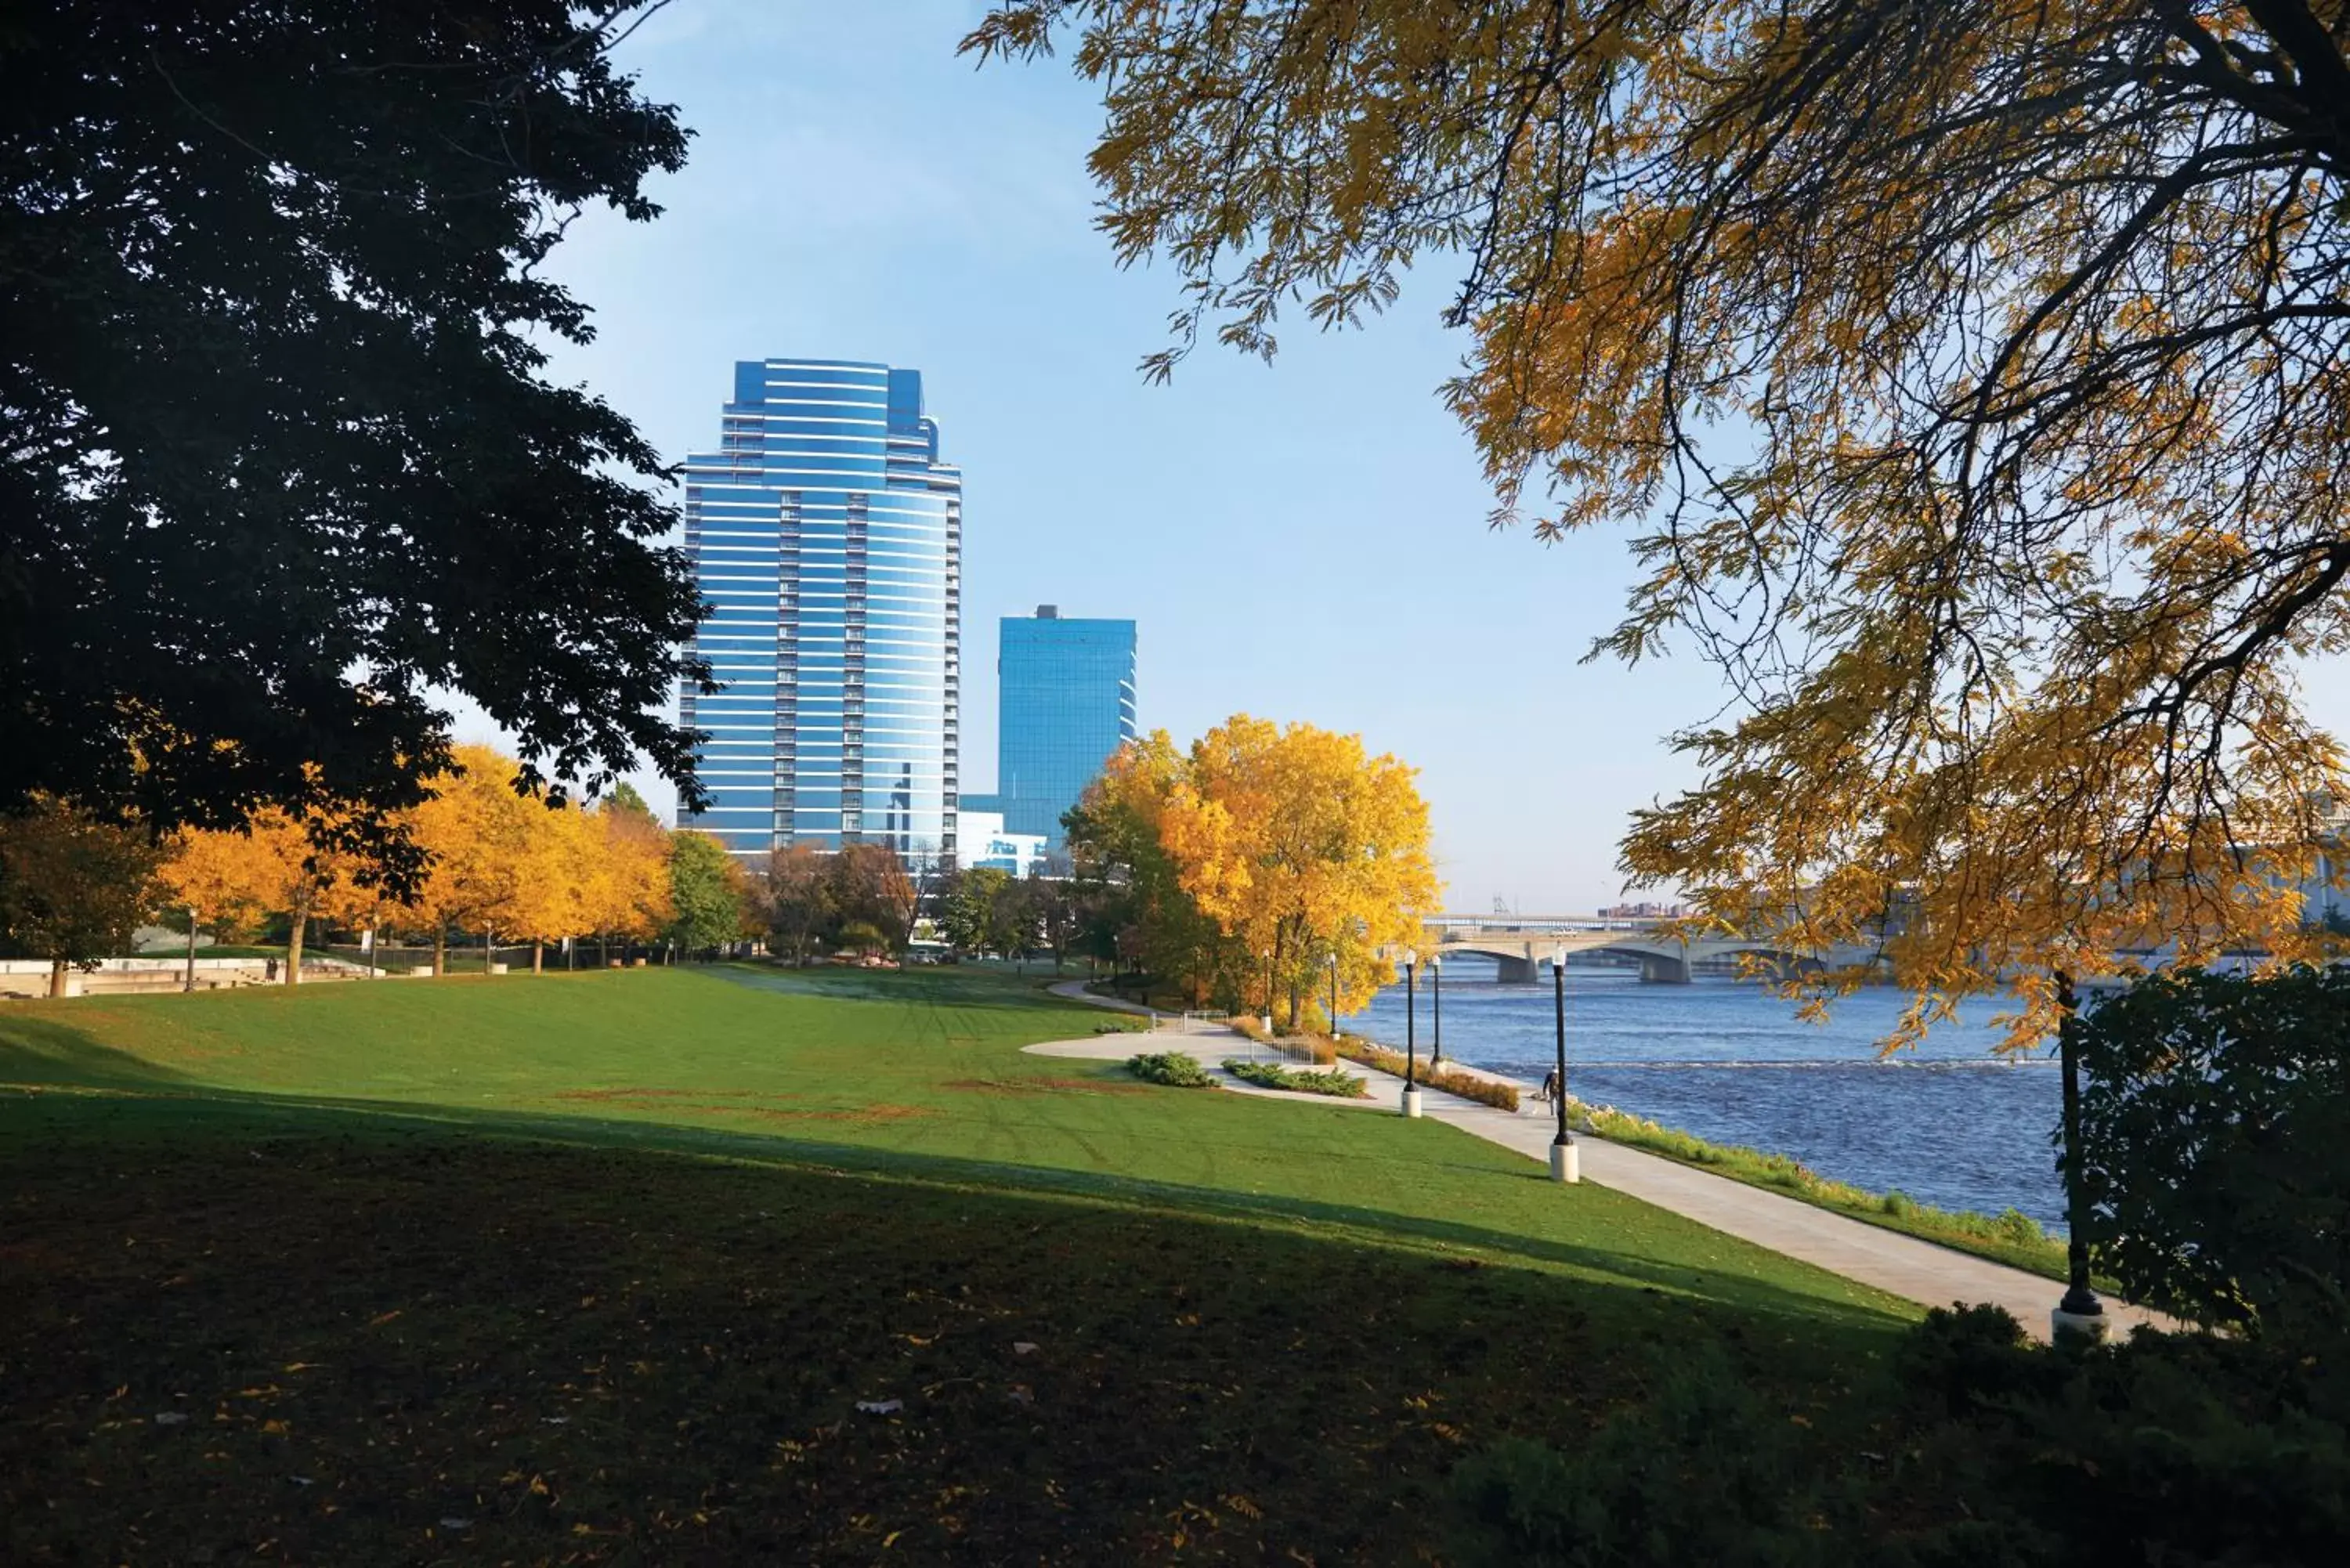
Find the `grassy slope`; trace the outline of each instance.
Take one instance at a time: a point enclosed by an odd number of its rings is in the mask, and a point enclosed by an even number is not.
[[[0,1463],[12,1557],[36,1561],[72,1543],[131,1557],[166,1531],[227,1553],[273,1536],[303,1558],[546,1552],[564,1530],[589,1558],[655,1550],[857,1559],[900,1530],[899,1548],[1097,1561],[1210,1546],[1228,1554],[1403,1561],[1435,1538],[1435,1518],[1388,1514],[1380,1499],[1430,1500],[1451,1455],[1512,1429],[1567,1438],[1638,1386],[1648,1344],[1721,1338],[1790,1405],[1816,1413],[1909,1313],[1901,1304],[1598,1189],[1555,1189],[1523,1162],[1437,1124],[1138,1085],[1114,1066],[1023,1056],[1020,1043],[1088,1033],[1098,1019],[992,976],[628,972],[104,1000],[0,1009],[0,1082],[47,1087],[0,1095],[0,1271],[17,1282],[0,1328]],[[858,1417],[863,1397],[907,1399],[895,1417]],[[156,1410],[192,1411],[188,1427],[155,1428]]]

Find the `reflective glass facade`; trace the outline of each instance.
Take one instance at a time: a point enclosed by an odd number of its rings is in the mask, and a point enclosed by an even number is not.
[[[1003,813],[1004,831],[1015,835],[1042,835],[1056,849],[1063,842],[1061,818],[1123,741],[1136,736],[1136,624],[1132,620],[1063,618],[1048,605],[1033,618],[1006,618],[1001,622],[998,788],[988,804]]]
[[[719,451],[691,455],[686,465],[685,542],[711,614],[695,639],[725,690],[712,698],[682,693],[681,719],[710,734],[698,752],[701,775],[715,796],[710,810],[681,819],[748,857],[795,844],[885,843],[910,856],[917,849],[955,853],[960,604],[961,471],[940,461],[938,425],[924,415],[920,371],[860,362],[775,358],[737,362],[733,399],[724,405]]]

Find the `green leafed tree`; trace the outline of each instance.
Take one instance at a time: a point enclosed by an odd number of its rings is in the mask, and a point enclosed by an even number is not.
[[[1013,880],[1007,873],[995,867],[977,867],[961,871],[946,896],[941,923],[945,939],[960,952],[975,953],[995,947],[998,929],[997,903]]]
[[[681,830],[672,836],[669,866],[670,888],[674,916],[664,935],[681,950],[691,954],[740,940],[745,929],[745,878],[743,870],[719,841],[703,833]]]
[[[23,813],[0,818],[0,945],[14,954],[50,961],[50,995],[64,996],[68,966],[95,969],[103,958],[129,952],[136,929],[158,898],[154,880],[162,853],[142,831],[96,819],[51,796],[40,796]]]
[[[682,165],[688,132],[612,67],[608,50],[644,7],[556,0],[44,1],[0,24],[0,813],[45,791],[168,828],[236,826],[258,806],[356,803],[337,831],[381,851],[397,881],[419,865],[390,816],[450,760],[439,689],[463,691],[517,738],[525,777],[599,785],[645,754],[692,800],[691,732],[657,716],[679,680],[706,673],[681,647],[701,613],[687,562],[659,540],[672,522],[661,462],[628,419],[598,398],[543,378],[549,341],[588,342],[588,308],[541,269],[571,221],[595,207],[649,221],[648,177]]]

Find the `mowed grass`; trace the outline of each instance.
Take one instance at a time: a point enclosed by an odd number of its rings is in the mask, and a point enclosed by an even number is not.
[[[270,1556],[315,1561],[792,1560],[1142,1561],[1179,1556],[1399,1563],[1441,1550],[1443,1476],[1458,1457],[1509,1432],[1570,1441],[1641,1390],[1657,1355],[1716,1341],[1824,1438],[1866,1418],[1849,1396],[1910,1308],[1598,1188],[1555,1189],[1534,1166],[1444,1127],[1356,1110],[1151,1088],[1106,1064],[1023,1055],[1021,1044],[1088,1034],[1102,1019],[1008,976],[734,971],[395,981],[10,1007],[1,1012],[0,1174],[0,1488],[10,1561]]]

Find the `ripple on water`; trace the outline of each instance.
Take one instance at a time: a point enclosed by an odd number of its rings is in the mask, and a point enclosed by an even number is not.
[[[2062,1222],[2062,1199],[2051,1141],[2061,1106],[2058,1076],[2045,1057],[1994,1058],[1996,1002],[1970,1003],[1913,1052],[1881,1059],[1876,1044],[1895,1024],[1905,999],[1891,990],[1868,990],[1837,1002],[1825,1025],[1804,1023],[1789,1003],[1753,985],[1706,978],[1685,986],[1642,985],[1627,971],[1568,969],[1568,1086],[1579,1098],[1613,1105],[1708,1139],[1791,1155],[1827,1177],[1880,1191],[1893,1187],[1935,1206],[1995,1212],[2012,1206],[2053,1227]],[[1549,1069],[1555,1044],[1551,986],[1496,984],[1491,965],[1449,959],[1442,995],[1445,1054],[1534,1083]],[[1346,1026],[1399,1046],[1405,1039],[1403,991],[1391,987]],[[1419,1001],[1418,1038],[1423,1051],[1431,1044],[1431,999],[1423,984]]]

